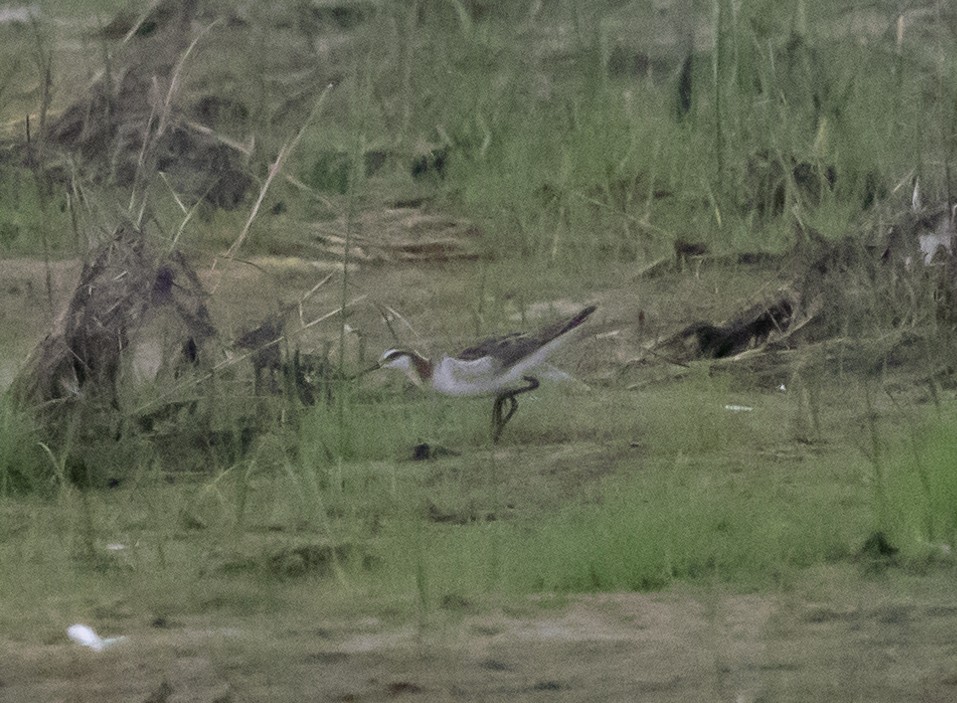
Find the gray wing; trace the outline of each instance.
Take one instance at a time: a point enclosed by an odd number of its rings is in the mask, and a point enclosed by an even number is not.
[[[462,361],[474,361],[489,356],[494,362],[497,368],[507,368],[534,351],[542,345],[539,339],[520,332],[514,332],[503,336],[487,338],[468,348],[459,353],[455,358]]]
[[[487,356],[493,358],[499,368],[507,368],[527,357],[553,340],[579,326],[597,307],[589,306],[574,316],[545,327],[533,335],[517,332],[497,337],[489,337],[462,351],[455,358],[465,361],[472,361]]]

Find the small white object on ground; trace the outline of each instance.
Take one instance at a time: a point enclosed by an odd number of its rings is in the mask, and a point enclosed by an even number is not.
[[[0,24],[26,24],[38,17],[40,13],[38,5],[31,5],[29,6],[24,6],[4,7],[0,8]]]
[[[724,406],[724,409],[734,412],[748,412],[753,411],[753,407],[741,405],[729,404]]]
[[[67,630],[67,634],[70,639],[76,643],[94,650],[98,652],[114,645],[126,639],[126,637],[122,636],[106,638],[101,638],[90,626],[82,624],[73,624]]]

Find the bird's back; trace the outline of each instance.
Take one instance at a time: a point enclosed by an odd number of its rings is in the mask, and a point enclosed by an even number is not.
[[[497,393],[521,381],[524,375],[536,369],[563,343],[563,336],[583,323],[597,307],[589,306],[574,316],[546,327],[533,335],[518,332],[496,337],[490,337],[464,350],[454,357],[444,357],[434,369],[432,384],[437,391],[451,395],[485,395]]]
[[[486,357],[491,357],[499,368],[504,369],[512,366],[524,359],[531,357],[535,351],[544,347],[554,340],[578,327],[596,310],[596,306],[589,306],[574,316],[545,327],[535,334],[516,332],[497,337],[489,337],[462,351],[455,358],[464,361],[473,361]],[[539,362],[544,361],[543,357]]]

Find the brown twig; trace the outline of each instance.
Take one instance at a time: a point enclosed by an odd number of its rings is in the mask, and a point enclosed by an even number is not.
[[[290,142],[281,148],[276,159],[270,167],[269,172],[257,198],[256,202],[240,234],[229,248],[225,254],[225,258],[234,258],[235,254],[244,242],[256,217],[273,180],[282,169],[291,152],[295,149],[305,132],[307,128],[318,114],[325,100],[333,85],[329,84],[322,92],[308,117],[298,132]]]

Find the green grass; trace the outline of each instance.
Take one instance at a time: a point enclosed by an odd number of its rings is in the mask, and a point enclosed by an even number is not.
[[[483,31],[431,32],[431,41],[420,48],[407,99],[416,124],[426,127],[416,138],[451,145],[449,174],[441,187],[444,203],[485,223],[492,247],[569,263],[584,257],[645,258],[661,253],[677,237],[704,239],[719,248],[781,248],[792,243],[791,224],[796,213],[831,237],[843,234],[861,214],[865,201],[886,192],[916,164],[938,155],[945,141],[926,129],[929,116],[941,113],[929,94],[938,89],[926,76],[945,72],[917,42],[904,42],[900,59],[893,38],[875,37],[867,46],[828,37],[824,24],[797,22],[797,2],[787,8],[747,7],[734,21],[721,20],[722,60],[712,73],[708,56],[697,56],[693,113],[681,124],[673,119],[674,85],[669,81],[623,81],[607,75],[604,66],[613,21],[596,8],[583,18],[564,7],[548,20],[581,23],[560,71],[532,63],[510,49],[535,35],[527,25],[483,24]],[[765,188],[757,162],[764,160],[781,170],[786,206],[769,220],[754,217],[755,193]],[[799,161],[837,174],[834,192],[811,198],[785,175]],[[922,173],[932,191],[940,193],[944,171],[935,169]],[[439,66],[462,65],[466,77],[452,82]],[[713,144],[715,125],[723,126],[720,148]],[[940,78],[939,90],[953,90],[946,78]],[[724,100],[714,103],[717,85]]]
[[[344,599],[362,594],[422,611],[502,594],[662,589],[678,582],[729,584],[743,590],[786,588],[796,572],[828,562],[854,559],[870,534],[885,531],[905,566],[948,559],[957,539],[952,413],[878,401],[873,409],[842,364],[871,373],[890,364],[885,347],[856,341],[841,358],[806,359],[814,393],[778,393],[748,376],[696,368],[681,379],[631,392],[615,379],[587,394],[547,388],[526,399],[498,449],[490,451],[488,401],[457,402],[391,386],[339,390],[331,402],[306,409],[281,401],[266,409],[273,421],[247,455],[233,450],[244,430],[229,399],[206,398],[209,427],[168,439],[181,450],[211,427],[224,433],[227,449],[191,455],[208,473],[168,479],[174,454],[145,441],[86,448],[94,488],[65,481],[75,445],[41,447],[32,421],[3,400],[0,410],[0,602],[26,607],[27,595],[52,601],[66,613],[95,609],[77,593],[102,589],[113,599],[138,597],[157,613],[211,609],[266,612],[272,595],[289,581],[315,579]],[[419,21],[403,6],[384,6],[332,68],[343,73],[326,111],[306,135],[289,168],[323,195],[303,196],[279,182],[269,198],[290,199],[292,214],[333,216],[375,204],[375,196],[426,193],[432,208],[475,219],[496,262],[436,273],[455,280],[436,305],[435,326],[449,341],[500,330],[535,301],[563,296],[583,299],[606,284],[628,295],[636,266],[668,252],[675,238],[704,240],[717,251],[789,248],[797,219],[831,237],[868,232],[864,200],[881,188],[894,203],[910,193],[888,193],[913,170],[930,198],[943,195],[955,93],[951,57],[937,58],[908,33],[899,55],[889,33],[860,43],[829,35],[825,21],[802,23],[832,6],[809,2],[744,4],[737,15],[721,13],[720,57],[695,53],[693,111],[676,120],[674,76],[615,76],[606,67],[621,26],[643,25],[637,16],[625,22],[611,3],[597,9],[559,2],[531,21],[513,8],[470,19],[461,3],[441,3]],[[301,105],[280,118],[268,109],[282,92],[270,77],[275,67],[303,69],[302,45],[264,20],[255,38],[260,48],[276,43],[276,66],[242,64],[250,75],[231,76],[229,58],[201,45],[197,85],[219,82],[256,107],[249,118],[223,127],[232,134],[255,133],[260,147],[250,167],[259,174],[303,120]],[[947,323],[933,319],[932,288],[918,281],[907,291],[842,278],[844,307],[833,333],[863,336],[931,327],[941,334],[909,359],[928,366],[951,352]],[[66,251],[73,237],[62,192],[44,202],[30,172],[6,164],[0,174],[0,253],[33,254]],[[218,213],[192,223],[182,242],[193,251],[218,253],[233,241],[248,214]],[[295,250],[298,224],[258,225],[242,254]],[[747,295],[728,274],[705,274],[680,292],[738,301]],[[426,147],[449,147],[446,174],[415,182],[408,163]],[[820,175],[833,166],[838,180],[815,196],[792,175],[796,162]],[[157,185],[153,212],[168,238],[182,216]],[[365,176],[357,166],[367,147],[389,152],[383,174]],[[433,463],[406,460],[419,442],[456,450]],[[314,555],[329,545],[343,548],[319,568],[295,550]],[[0,97],[3,116],[18,119],[25,100]],[[542,39],[558,26],[569,30],[557,51]],[[116,195],[105,188],[91,198],[100,209]],[[214,47],[230,45],[224,28],[209,39]],[[124,478],[117,491],[102,488],[116,471]],[[880,441],[867,445],[867,426]]]
[[[839,516],[833,491],[815,491],[813,495],[802,494],[801,488],[776,485],[730,476],[710,462],[703,466],[679,458],[673,466],[659,468],[655,480],[625,481],[623,485],[609,487],[606,500],[600,508],[572,510],[549,521],[517,551],[516,568],[521,565],[518,580],[531,590],[588,592],[614,590],[655,590],[680,579],[728,581],[750,587],[775,587],[787,582],[788,574],[807,566],[847,556],[860,527]],[[704,469],[713,469],[717,475],[709,475]]]
[[[573,396],[575,403],[556,403],[556,389],[526,400],[497,452],[489,453],[486,403],[446,403],[418,393],[396,399],[346,396],[342,405],[310,409],[292,446],[278,434],[266,436],[248,456],[201,479],[185,477],[166,485],[142,455],[140,468],[115,490],[77,488],[65,483],[47,499],[6,493],[0,505],[1,558],[15,578],[0,578],[0,594],[5,602],[32,584],[58,608],[88,608],[67,593],[83,587],[125,599],[135,592],[153,612],[267,612],[269,597],[289,583],[320,578],[346,601],[387,603],[426,613],[506,595],[661,589],[682,582],[748,590],[785,589],[809,567],[854,559],[869,535],[880,529],[902,550],[897,563],[927,568],[928,556],[945,562],[957,536],[950,417],[884,402],[878,406],[882,503],[877,502],[876,475],[856,430],[868,411],[860,388],[833,404],[824,392],[820,435],[811,445],[796,441],[806,435],[800,396],[740,386],[732,377],[693,373],[684,380],[643,392],[605,390]],[[462,452],[431,462],[403,461],[413,442],[424,439]],[[24,446],[29,433],[4,415],[5,446]],[[342,549],[329,563],[308,562],[324,544]],[[751,412],[729,412],[727,404],[748,404]],[[22,455],[2,455],[7,468]],[[106,545],[125,544],[119,553]]]
[[[957,474],[954,470],[957,460],[957,443],[951,430],[954,418],[950,409],[943,413],[924,418],[905,435],[896,437],[877,458],[871,478],[873,482],[875,512],[892,545],[900,549],[905,557],[916,559],[928,558],[947,559],[957,544]]]
[[[30,414],[17,407],[12,401],[7,392],[0,395],[0,497],[26,493],[47,493],[53,486],[53,474],[52,467],[40,446],[38,428]]]
[[[56,191],[51,195],[40,191],[47,186],[38,184],[34,173],[24,168],[0,165],[0,251],[7,255],[42,254],[46,245],[50,254],[59,255],[76,252],[83,243],[77,242],[71,225],[66,194]]]
[[[731,399],[725,384],[707,388],[700,380],[642,398],[634,435],[624,429],[617,414],[601,416],[615,427],[618,437],[640,437],[645,451],[621,450],[604,458],[613,466],[610,478],[592,486],[581,486],[579,499],[525,521],[477,523],[468,529],[434,526],[426,531],[425,568],[434,592],[474,596],[485,591],[490,580],[502,588],[521,592],[563,592],[658,589],[678,580],[730,582],[749,589],[785,585],[790,575],[809,565],[849,557],[866,534],[871,515],[866,489],[857,476],[845,474],[848,456],[816,457],[808,467],[801,456],[776,460],[775,452],[781,445],[780,429],[790,412],[774,395],[765,399],[753,413],[731,413],[722,406]],[[672,419],[677,417],[691,431],[676,433]],[[507,461],[498,471],[522,471],[521,467]],[[492,500],[470,488],[471,500]],[[507,489],[502,501],[517,500]],[[627,406],[615,410],[627,414]]]
[[[520,591],[581,591],[660,588],[676,580],[728,581],[750,589],[784,586],[792,575],[811,565],[853,557],[880,520],[864,455],[840,432],[829,431],[824,441],[846,447],[807,454],[790,449],[800,429],[792,403],[777,396],[764,396],[751,413],[731,413],[722,406],[737,399],[726,383],[697,379],[642,399],[641,409],[617,401],[616,413],[601,417],[615,427],[619,438],[639,435],[647,448],[647,456],[608,455],[613,477],[581,492],[585,505],[569,504],[530,520],[484,522],[483,510],[494,513],[495,500],[515,500],[515,494],[501,495],[458,477],[428,491],[441,505],[468,506],[478,521],[467,527],[432,526],[412,528],[404,519],[398,522],[396,554],[421,553],[432,593],[477,596],[491,584]],[[932,522],[938,545],[953,543],[952,490],[946,482],[947,454],[932,441],[914,438],[931,457],[917,468],[891,459],[897,478],[886,478],[896,535],[916,522]],[[390,495],[408,495],[413,524],[421,518],[422,493],[403,494],[402,484],[417,472],[413,467],[389,475]],[[911,501],[929,494],[917,491],[923,471],[931,476],[934,504],[918,511]],[[586,412],[570,421],[587,436],[598,428],[580,428],[595,411],[585,400]],[[529,434],[541,432],[532,409],[523,419]],[[832,423],[854,409],[823,409]],[[374,469],[362,473],[364,490],[376,485]],[[629,435],[621,420],[636,410],[639,414]],[[676,435],[671,417],[696,431]],[[498,473],[516,470],[514,461],[499,461]],[[491,472],[490,457],[470,470]],[[412,564],[406,564],[405,583],[413,583]]]
[[[444,209],[474,218],[485,228],[489,251],[521,254],[548,265],[574,266],[583,259],[647,260],[665,253],[676,238],[704,240],[718,250],[781,249],[792,244],[795,217],[834,238],[857,226],[866,201],[884,197],[911,172],[919,174],[927,197],[943,197],[952,136],[953,58],[933,50],[946,28],[930,18],[908,27],[899,46],[893,33],[893,14],[859,41],[848,41],[848,18],[859,17],[856,3],[831,4],[795,0],[786,4],[750,3],[732,12],[727,2],[699,9],[690,25],[716,31],[718,59],[704,46],[694,54],[692,110],[682,121],[675,118],[676,75],[660,67],[680,64],[683,38],[650,54],[657,68],[653,79],[608,70],[612,50],[632,51],[627,36],[636,31],[651,42],[657,29],[672,29],[666,20],[641,7],[625,10],[612,3],[553,3],[532,16],[513,8],[495,8],[477,18],[459,3],[437,3],[416,19],[405,6],[380,6],[367,22],[349,31],[350,43],[327,68],[340,78],[321,120],[308,130],[290,169],[322,193],[344,197],[356,147],[381,149],[390,156],[384,169],[351,196],[361,200],[387,183],[392,195],[430,193]],[[275,153],[301,125],[310,104],[307,85],[301,102],[276,115],[287,91],[275,79],[276,72],[314,70],[304,35],[293,24],[282,29],[268,13],[254,16],[251,29],[217,28],[198,46],[187,92],[215,89],[248,106],[248,117],[221,127],[233,139],[252,133],[258,146],[250,168],[261,175]],[[39,252],[37,205],[27,193],[10,198],[0,213],[0,252]],[[425,145],[450,149],[445,176],[425,185],[412,182],[408,166]],[[834,188],[812,197],[788,175],[796,163],[837,173]],[[231,62],[229,47],[250,41],[265,60]],[[292,202],[292,212],[315,212],[295,191],[278,186],[274,197]],[[0,95],[0,112],[18,120],[23,111],[11,89]],[[102,67],[102,47],[88,40],[83,47],[90,72]],[[26,57],[36,48],[29,32],[9,30]],[[780,186],[785,206],[762,214]],[[67,221],[43,225],[61,234]],[[103,12],[102,3],[90,3],[88,13]],[[68,59],[71,74],[83,61]],[[57,84],[56,101],[67,97]],[[293,4],[279,8],[296,16]],[[57,45],[51,32],[44,45]],[[326,86],[316,75],[314,89]]]

